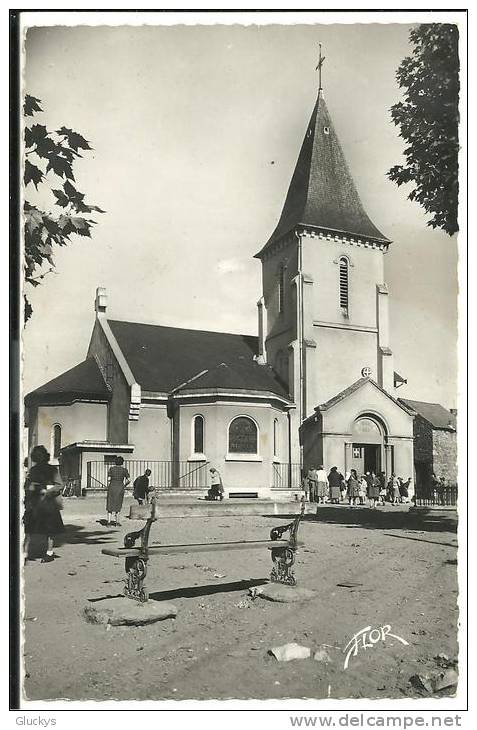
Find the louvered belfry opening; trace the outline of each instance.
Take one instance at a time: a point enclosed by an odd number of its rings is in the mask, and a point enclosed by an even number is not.
[[[343,311],[346,315],[348,314],[349,300],[349,267],[347,259],[345,257],[341,257],[339,264],[339,294],[340,306]]]

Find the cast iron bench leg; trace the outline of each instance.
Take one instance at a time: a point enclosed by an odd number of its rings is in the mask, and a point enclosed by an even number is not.
[[[124,593],[126,597],[135,599],[141,602],[147,602],[148,598],[148,592],[144,582],[147,572],[147,557],[125,557],[125,563],[126,577],[125,582]]]
[[[280,539],[285,532],[289,532],[290,536],[288,546],[271,549],[271,555],[273,563],[273,567],[270,576],[270,581],[292,586],[295,586],[297,582],[295,577],[293,568],[297,543],[298,529],[305,512],[305,503],[302,498],[301,508],[300,512],[291,523],[277,527],[272,529],[270,535],[271,540],[275,540]]]
[[[294,574],[293,566],[295,559],[294,550],[290,548],[286,547],[284,548],[272,548],[271,553],[273,564],[274,564],[270,575],[270,579],[272,582],[281,583],[286,585],[295,586],[297,581]]]

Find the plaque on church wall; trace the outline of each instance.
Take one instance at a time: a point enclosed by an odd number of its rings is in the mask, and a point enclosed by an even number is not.
[[[230,426],[229,431],[229,453],[244,453],[257,454],[257,428],[254,422],[250,419],[246,417],[239,417],[234,420]]]

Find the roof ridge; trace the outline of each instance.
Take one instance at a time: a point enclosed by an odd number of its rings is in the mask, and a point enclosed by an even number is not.
[[[120,319],[114,319],[108,317],[106,321],[122,324],[136,325],[150,327],[155,327],[163,329],[176,330],[187,332],[193,332],[209,334],[216,334],[224,336],[241,337],[253,338],[258,340],[258,335],[211,330],[188,328],[149,322],[142,322]]]
[[[394,403],[407,412],[410,413],[410,409],[405,404],[401,402],[402,400],[395,397],[373,379],[369,377],[362,377],[326,401],[326,402],[315,407],[315,411],[323,411],[328,410],[364,385],[369,382],[386,396],[391,399]]]

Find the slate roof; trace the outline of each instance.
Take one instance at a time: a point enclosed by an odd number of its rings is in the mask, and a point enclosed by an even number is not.
[[[286,389],[279,381],[273,369],[267,365],[260,365],[256,361],[239,359],[233,362],[221,363],[215,367],[206,371],[191,382],[180,388],[178,392],[184,392],[213,389],[224,390],[265,391],[276,394],[289,400]]]
[[[178,328],[113,320],[107,321],[136,380],[144,391],[168,393],[180,387],[182,391],[206,388],[234,388],[272,392],[286,397],[286,392],[272,369],[268,366],[259,365],[253,359],[258,352],[258,338],[253,336]]]
[[[67,403],[80,399],[103,401],[110,399],[110,393],[95,359],[91,357],[43,385],[27,394],[25,398],[25,404],[29,405],[39,402],[43,404],[54,403]]]
[[[400,401],[402,402],[430,423],[433,428],[441,430],[456,430],[456,416],[441,405],[436,403],[430,403],[401,398]]]
[[[294,171],[280,219],[271,237],[256,257],[260,257],[272,244],[298,225],[310,226],[386,243],[390,242],[372,222],[365,211],[350,172],[324,100],[320,93],[315,104]]]

